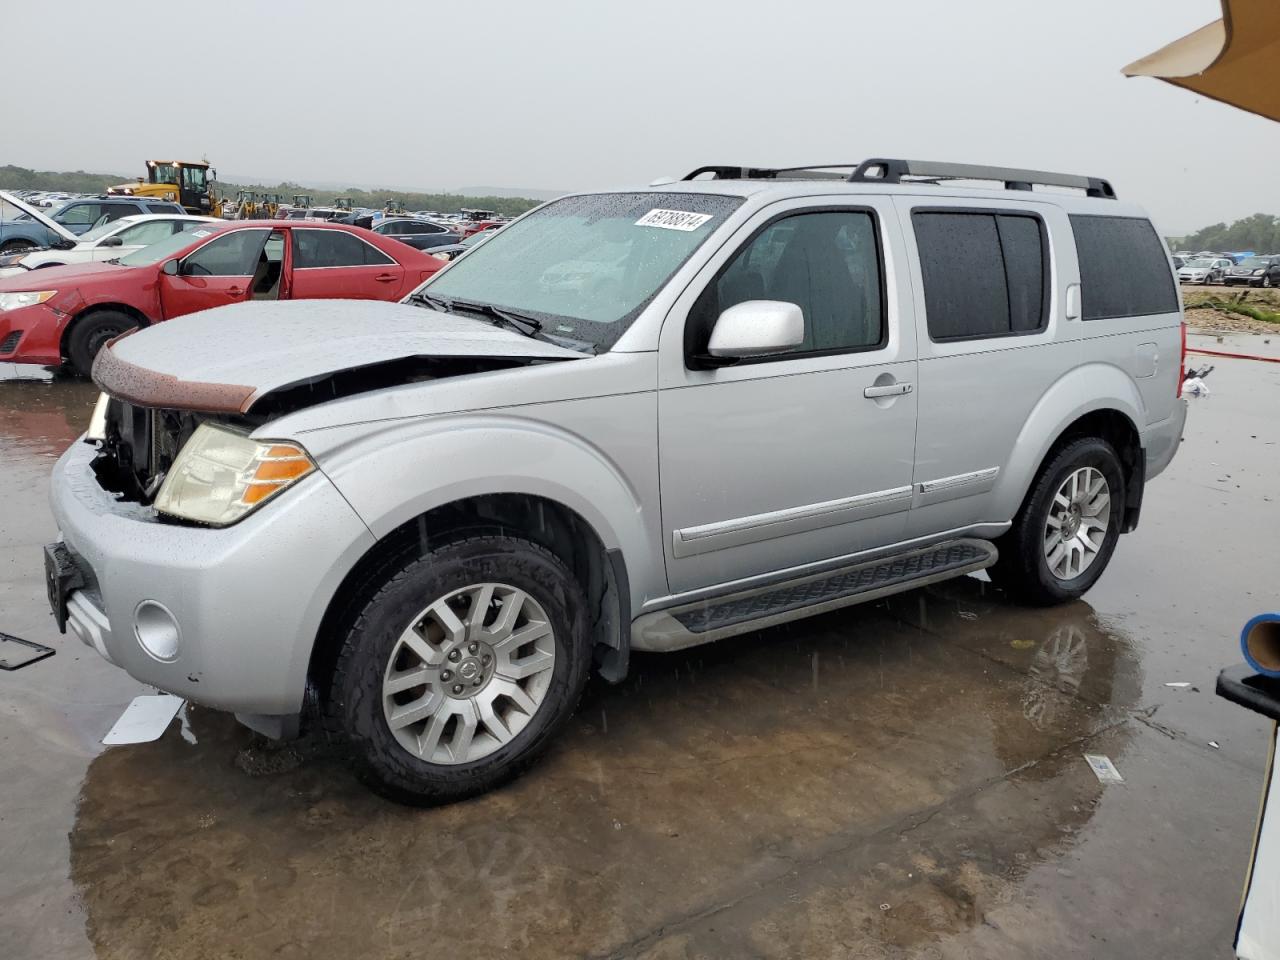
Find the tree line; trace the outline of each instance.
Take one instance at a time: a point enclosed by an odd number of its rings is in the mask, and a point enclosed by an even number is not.
[[[1197,252],[1202,250],[1221,251],[1252,251],[1260,254],[1280,253],[1280,217],[1261,213],[1257,213],[1229,224],[1219,223],[1204,228],[1183,238],[1169,241],[1171,248]]]
[[[516,216],[538,205],[543,201],[518,197],[468,196],[457,194],[357,189],[325,190],[288,182],[271,185],[263,184],[240,184],[219,180],[216,187],[224,194],[234,198],[237,191],[243,189],[261,193],[281,194],[287,203],[296,194],[311,195],[318,205],[330,204],[337,197],[350,197],[355,206],[381,209],[389,199],[401,202],[407,210],[430,210],[441,213],[452,213],[463,207],[493,210],[502,215]],[[100,173],[37,171],[12,165],[1,165],[0,170],[0,189],[24,189],[94,194],[105,192],[108,187],[136,180],[136,176]]]

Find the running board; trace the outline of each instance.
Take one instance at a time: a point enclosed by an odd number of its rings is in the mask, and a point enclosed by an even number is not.
[[[632,623],[632,648],[647,651],[670,651],[709,642],[895,594],[990,567],[999,557],[995,545],[986,540],[958,539],[785,582],[674,607],[643,615]]]

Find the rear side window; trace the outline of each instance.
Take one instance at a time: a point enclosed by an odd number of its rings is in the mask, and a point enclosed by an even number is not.
[[[342,267],[392,264],[393,260],[357,236],[338,230],[323,230],[293,229],[293,265],[295,269]]]
[[[917,211],[913,217],[925,295],[928,331],[932,340],[939,341],[986,338],[1031,333],[1043,330],[1047,323],[1048,295],[1048,250],[1042,221],[1032,215],[965,211]]]
[[[151,203],[147,204],[148,212],[158,214],[181,214],[185,213],[185,209],[176,204],[165,202],[163,203]]]
[[[1146,219],[1087,215],[1071,215],[1070,219],[1075,237],[1080,270],[1083,319],[1087,321],[1108,318],[1123,318],[1177,312],[1178,304],[1168,260],[1160,240],[1150,222]]]

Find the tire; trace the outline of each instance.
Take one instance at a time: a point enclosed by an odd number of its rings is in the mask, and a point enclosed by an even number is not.
[[[19,253],[36,248],[36,244],[26,240],[18,239],[14,239],[6,242],[0,246],[0,255],[7,255]]]
[[[105,343],[116,336],[140,325],[135,318],[123,312],[112,310],[99,310],[76,319],[66,340],[69,365],[74,372],[83,377],[89,377],[94,358]]]
[[[1120,533],[1126,496],[1124,475],[1115,449],[1106,441],[1092,436],[1072,441],[1053,453],[1041,470],[1009,532],[996,542],[1001,555],[996,565],[989,570],[992,580],[1021,602],[1041,606],[1063,603],[1079,598],[1097,581],[1110,561]],[[1076,547],[1067,550],[1068,557],[1058,559],[1058,570],[1051,569],[1050,556],[1061,557],[1057,552],[1061,539],[1078,525],[1078,533],[1094,547],[1092,555]],[[1081,500],[1069,498],[1073,506],[1079,506],[1074,518],[1056,498],[1077,475],[1088,482],[1080,484]],[[1103,494],[1109,497],[1102,511],[1095,517],[1089,516]],[[1100,476],[1106,486],[1096,495],[1089,495],[1088,490]],[[1095,522],[1105,518],[1105,529],[1099,530]],[[1050,540],[1051,529],[1059,539]],[[1079,556],[1079,569],[1072,567]]]
[[[1265,288],[1270,288],[1274,285],[1269,275],[1264,275],[1260,285]]]
[[[519,775],[535,760],[576,708],[588,675],[591,656],[585,593],[558,557],[534,543],[512,536],[486,535],[460,540],[392,565],[367,587],[344,634],[322,701],[322,721],[329,734],[344,744],[360,779],[377,792],[397,802],[422,806],[453,802],[481,794]],[[479,630],[471,612],[488,597]],[[443,625],[448,620],[452,611],[456,629],[452,638]],[[514,633],[531,639],[502,642]]]

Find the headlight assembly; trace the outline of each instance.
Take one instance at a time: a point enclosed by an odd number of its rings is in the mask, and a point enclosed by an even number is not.
[[[201,424],[182,448],[165,478],[155,502],[156,509],[163,514],[214,526],[225,526],[236,522],[317,468],[309,455],[299,445],[283,442],[260,442],[226,428]]]
[[[0,311],[6,311],[28,306],[44,303],[56,295],[57,290],[48,290],[49,291],[30,292],[0,293]]]

